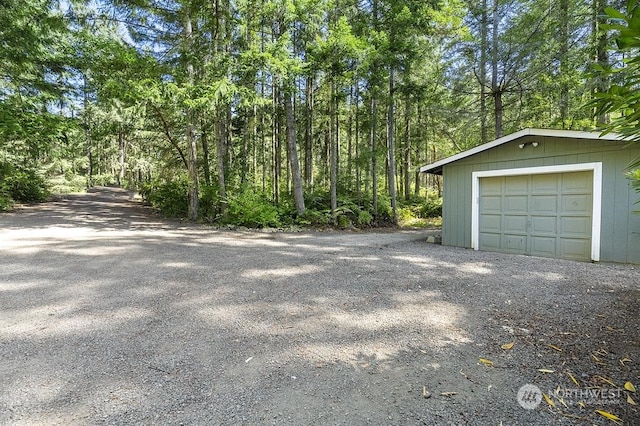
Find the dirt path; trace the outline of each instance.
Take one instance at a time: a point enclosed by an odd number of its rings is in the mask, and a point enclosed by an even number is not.
[[[372,233],[292,233],[222,232],[158,219],[121,190],[102,188],[86,195],[73,196],[0,216],[0,424],[104,424],[159,423],[182,424],[420,424],[437,425],[614,424],[595,410],[612,413],[628,424],[640,424],[640,412],[626,397],[640,404],[640,395],[622,389],[627,380],[640,389],[639,295],[640,272],[632,266],[583,263],[478,252],[426,244],[424,232]],[[537,403],[535,390],[523,398],[535,408],[525,410],[517,400],[518,389],[533,383],[556,404]],[[500,347],[515,342],[509,350]]]

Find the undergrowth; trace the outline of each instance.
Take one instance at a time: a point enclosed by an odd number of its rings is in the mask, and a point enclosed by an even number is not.
[[[288,194],[282,194],[277,205],[268,196],[257,189],[247,186],[230,191],[227,197],[220,197],[216,186],[200,186],[199,213],[201,222],[220,225],[242,226],[250,228],[275,228],[293,226],[326,227],[345,229],[356,228],[360,229],[393,226],[391,202],[387,195],[378,195],[375,210],[371,195],[356,194],[343,191],[338,197],[338,207],[332,212],[330,203],[331,197],[329,191],[309,191],[304,194],[306,211],[301,217],[297,215],[292,197]],[[142,185],[140,192],[144,200],[168,217],[186,217],[188,201],[188,185],[185,179],[169,181],[156,181]],[[439,226],[442,209],[442,199],[431,193],[398,202],[399,226],[428,227]]]

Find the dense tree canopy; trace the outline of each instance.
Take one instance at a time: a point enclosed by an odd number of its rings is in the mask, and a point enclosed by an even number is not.
[[[591,66],[609,67],[610,8],[620,6],[607,0],[543,2],[532,0],[253,0],[102,0],[98,1],[4,0],[0,6],[0,201],[16,195],[20,172],[31,181],[48,179],[56,192],[93,184],[117,184],[137,189],[167,213],[215,221],[227,220],[250,225],[279,225],[285,217],[299,221],[365,225],[397,220],[399,201],[406,202],[440,192],[440,181],[417,174],[416,167],[527,126],[589,130],[608,120],[612,112],[590,106],[589,100],[609,90],[610,75],[593,76]]]

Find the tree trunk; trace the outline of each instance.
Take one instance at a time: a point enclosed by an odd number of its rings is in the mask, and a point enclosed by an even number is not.
[[[313,185],[313,126],[312,128],[313,120],[313,77],[308,75],[306,79],[305,96],[305,141],[304,176],[307,187],[311,188]]]
[[[567,125],[569,106],[569,86],[568,81],[569,77],[568,73],[569,69],[569,20],[568,16],[569,6],[569,0],[560,0],[559,5],[559,29],[560,49],[559,53],[560,63],[560,89],[559,110],[562,129],[566,129]]]
[[[210,159],[210,153],[209,149],[208,136],[207,132],[203,130],[201,137],[201,143],[203,151],[203,167],[205,183],[207,186],[211,186],[210,165],[209,167]]]
[[[607,32],[601,25],[606,23],[604,18],[605,14],[604,9],[607,5],[607,0],[593,0],[593,18],[592,29],[594,41],[595,55],[595,60],[597,64],[603,67],[607,67],[609,60],[607,48],[608,48],[608,43]],[[596,80],[596,84],[595,93],[603,93],[607,91],[609,83],[607,77],[601,74]],[[609,116],[606,114],[600,114],[597,118],[598,125],[609,123]]]
[[[354,131],[355,145],[355,157],[357,162],[359,160],[360,152],[359,146],[360,140],[360,133],[359,110],[359,85],[356,81],[355,94],[355,127]],[[361,169],[360,165],[356,162],[356,186],[357,198],[359,202],[361,198]]]
[[[194,118],[192,109],[188,108],[185,112],[187,122],[185,132],[188,151],[188,192],[189,203],[188,208],[188,216],[189,220],[196,221],[198,217],[198,201],[199,195],[198,180],[197,157],[197,148],[193,122]],[[187,11],[184,21],[184,39],[185,57],[192,49],[192,24],[189,11]],[[187,74],[187,83],[189,86],[193,85],[195,73],[193,63],[188,59],[186,68]]]
[[[378,190],[377,173],[377,151],[376,130],[377,124],[376,120],[377,112],[377,102],[374,96],[372,96],[371,101],[370,132],[370,146],[372,155],[371,158],[372,193],[372,209],[376,215],[378,211],[378,203],[377,194]]]
[[[494,3],[492,13],[493,22],[492,29],[492,53],[491,57],[492,65],[492,80],[491,85],[492,95],[494,99],[495,138],[497,139],[502,136],[502,115],[503,111],[502,94],[502,89],[499,82],[498,71],[499,66],[498,43],[499,27],[498,0],[494,0]]]
[[[486,77],[488,37],[487,36],[488,32],[487,11],[487,0],[482,0],[480,26],[480,35],[481,40],[480,49],[480,67],[479,71],[480,89],[480,110],[481,132],[481,142],[484,143],[488,142],[487,115],[486,96],[487,98],[487,84]]]
[[[290,163],[291,176],[293,183],[293,192],[297,215],[302,216],[305,211],[303,189],[296,144],[296,135],[294,111],[291,98],[292,94],[286,91],[284,95],[284,102],[286,119],[288,156]]]
[[[412,149],[411,144],[411,138],[410,119],[411,105],[410,96],[407,94],[405,102],[405,135],[404,168],[404,194],[405,200],[409,200],[411,195],[410,191],[411,173],[411,153]]]
[[[280,103],[280,91],[278,85],[274,85],[273,92],[273,107],[275,113],[273,127],[273,168],[274,172],[273,181],[273,197],[275,204],[279,203],[280,188],[282,168],[282,135],[281,137],[282,129]]]
[[[347,160],[346,175],[348,179],[348,189],[353,191],[354,183],[352,170],[353,166],[353,121],[354,123],[353,113],[354,88],[352,84],[350,88],[349,99],[350,99],[347,123]]]
[[[90,125],[89,102],[87,88],[87,80],[86,75],[83,74],[83,126],[85,135],[86,153],[88,162],[87,171],[87,186],[90,187],[93,185],[93,176],[94,172],[93,167],[93,151]]]
[[[428,153],[428,139],[424,131],[424,127],[422,121],[422,109],[420,105],[418,105],[417,117],[418,141],[422,136],[425,141],[425,153]],[[420,193],[420,171],[416,169],[415,174],[415,178],[414,195],[417,197]],[[422,159],[422,151],[418,145],[417,154],[417,161],[420,166]]]
[[[330,122],[329,126],[330,132],[329,142],[330,146],[329,148],[330,166],[330,197],[331,215],[335,221],[335,214],[337,207],[337,173],[338,161],[337,157],[338,153],[337,139],[337,128],[334,128],[336,114],[335,107],[335,82],[331,81],[330,106],[330,115],[329,113]]]
[[[498,70],[498,38],[499,30],[498,0],[494,0],[494,3],[492,13],[492,50],[491,58],[492,66],[492,75],[491,88],[494,101],[495,139],[502,137],[502,110],[503,112],[501,90],[499,85]]]
[[[389,193],[391,200],[391,204],[393,215],[393,223],[397,224],[398,220],[397,215],[396,197],[395,176],[395,150],[394,119],[395,121],[394,112],[394,69],[391,67],[389,77],[389,98],[388,123],[388,179]]]
[[[217,175],[219,196],[224,200],[226,197],[225,163],[226,149],[226,131],[224,123],[224,112],[218,112],[216,119],[216,169]],[[222,204],[224,210],[225,203]]]
[[[119,148],[118,163],[119,167],[118,180],[117,182],[119,187],[122,187],[124,181],[125,173],[125,146],[126,142],[125,141],[124,133],[121,129],[118,133],[118,150]]]

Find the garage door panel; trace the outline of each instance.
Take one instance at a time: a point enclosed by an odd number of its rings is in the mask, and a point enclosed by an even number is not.
[[[557,216],[531,216],[531,228],[530,232],[533,234],[557,234]]]
[[[532,187],[532,193],[558,193],[558,180],[557,175],[533,175],[531,187]]]
[[[591,258],[592,206],[592,186],[593,172],[566,172],[556,173],[480,178],[479,248],[504,252],[587,260]]]
[[[562,192],[586,192],[591,193],[592,189],[592,172],[575,172],[569,173],[562,174],[562,182],[561,186]]]
[[[527,237],[523,235],[505,235],[503,238],[503,250],[513,253],[526,254],[526,241]]]
[[[590,258],[591,243],[590,239],[571,239],[563,238],[559,240],[560,244],[560,252],[558,253],[560,257],[568,258],[573,259],[579,259],[581,260]]]
[[[562,235],[578,235],[582,236],[590,234],[591,229],[591,218],[582,216],[580,217],[560,217],[560,231]]]
[[[505,213],[521,213],[526,214],[528,210],[528,198],[526,195],[522,196],[521,194],[516,196],[505,196],[504,201],[504,209]]]
[[[531,197],[531,211],[533,214],[540,213],[547,213],[555,215],[557,208],[557,203],[558,195],[535,195]]]
[[[527,234],[527,215],[505,215],[503,219],[503,225],[504,223],[503,231],[510,233],[518,233]]]
[[[500,241],[501,243],[501,234],[487,233],[481,233],[479,237],[480,237],[480,249],[483,250],[496,251],[500,250],[501,246]]]
[[[530,253],[536,256],[551,257],[556,255],[556,237],[531,237],[531,246]]]
[[[486,196],[481,198],[481,211],[489,213],[497,213],[501,214],[502,210],[502,196]]]
[[[501,219],[502,219],[501,215],[492,215],[486,214],[481,216],[481,228],[486,232],[501,232]]]
[[[505,180],[505,194],[520,194],[528,192],[528,180],[522,178],[522,176],[509,176],[504,178]]]
[[[587,214],[591,213],[591,196],[588,194],[577,194],[573,195],[563,195],[561,202],[561,212],[565,213],[567,212],[576,213],[578,212]]]
[[[481,196],[494,194],[501,195],[503,188],[503,177],[488,177],[482,179],[482,184],[480,190],[480,194]]]

